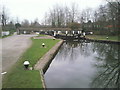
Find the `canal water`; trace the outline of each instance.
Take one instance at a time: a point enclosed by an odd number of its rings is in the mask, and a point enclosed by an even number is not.
[[[59,51],[53,60],[49,67],[44,76],[45,77],[45,81],[47,88],[116,88],[120,87],[120,67],[119,52],[120,54],[119,47],[120,45],[114,44],[108,44],[95,42],[81,41],[79,42],[65,42],[61,47]]]

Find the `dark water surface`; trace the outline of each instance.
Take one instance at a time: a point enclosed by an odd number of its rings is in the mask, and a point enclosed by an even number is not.
[[[63,44],[55,58],[53,60],[44,76],[45,77],[45,81],[47,88],[116,88],[120,87],[120,64],[119,55],[118,55],[120,52],[118,48],[120,45],[114,44],[109,44],[93,42],[88,42],[80,41],[79,43],[77,42],[68,42]]]

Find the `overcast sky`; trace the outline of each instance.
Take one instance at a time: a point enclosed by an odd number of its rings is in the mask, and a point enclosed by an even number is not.
[[[51,8],[57,3],[57,4],[65,6],[64,5],[70,6],[72,2],[73,3],[74,2],[78,4],[79,10],[82,10],[86,8],[97,8],[100,4],[104,4],[105,3],[104,1],[106,0],[2,0],[2,2],[0,2],[1,6],[5,6],[7,8],[9,15],[9,16],[13,17],[13,20],[17,19],[15,18],[18,17],[20,21],[26,19],[30,20],[31,21],[32,21],[37,18],[40,20],[38,21],[41,21],[45,14],[45,12],[46,12]]]

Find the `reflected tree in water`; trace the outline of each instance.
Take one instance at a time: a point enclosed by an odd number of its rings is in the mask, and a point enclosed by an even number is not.
[[[92,48],[88,47],[88,43],[89,44],[91,43],[87,42],[81,40],[78,44],[78,42],[68,42],[64,43],[63,47],[61,48],[65,50],[64,51],[62,55],[64,56],[68,56],[72,59],[69,60],[76,60],[76,59],[79,55],[80,54],[85,56],[86,57],[90,56],[92,53],[90,52],[91,50],[90,49]]]
[[[63,50],[64,48],[63,56],[67,58],[66,56],[67,56],[71,59],[69,60],[73,60],[72,61],[76,60],[77,56],[77,52],[76,51],[79,46],[79,43],[75,42],[68,42],[64,43],[64,44],[62,48]]]
[[[74,48],[78,47],[78,43],[74,43],[73,45],[73,42],[65,42],[62,46],[59,52],[60,54],[58,55],[61,55],[61,60],[67,60],[68,60],[68,59],[68,58],[72,58],[73,59],[69,59],[70,60],[73,61],[71,60],[75,60],[76,54],[76,52],[72,49],[76,49]],[[62,58],[63,56],[63,59]]]
[[[71,58],[69,60],[73,61],[77,59],[79,55],[80,54],[84,56],[85,57],[87,57],[91,55],[92,54],[91,49],[91,47],[88,47],[91,45],[90,42],[85,42],[84,40],[80,40],[79,44],[78,42],[65,42],[61,48],[59,52],[61,56],[61,58],[64,57],[64,59],[60,59],[63,60],[68,60],[66,58]]]
[[[120,51],[118,47],[120,46],[120,45],[109,44],[97,43],[93,43],[93,52],[95,52],[96,51],[98,55],[98,57],[96,57],[96,59],[97,61],[95,66],[98,68],[99,68],[99,70],[97,74],[92,83],[92,87],[95,88],[93,87],[97,88],[95,87],[100,88],[120,88],[120,64],[119,55]]]

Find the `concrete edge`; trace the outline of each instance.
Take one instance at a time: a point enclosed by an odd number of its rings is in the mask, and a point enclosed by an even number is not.
[[[1,76],[2,70],[2,39],[0,39],[0,90],[2,89],[2,74]]]
[[[53,46],[45,55],[41,57],[39,61],[35,64],[34,69],[37,70],[44,69],[46,65],[47,65],[50,60],[51,62],[51,59],[53,59],[60,47],[63,43],[63,40],[61,40]],[[44,73],[45,73],[45,72],[44,71]]]
[[[38,72],[40,72],[40,74],[42,85],[44,89],[45,90],[46,90],[46,86],[44,78],[43,70],[42,69]]]
[[[50,54],[49,53],[49,57],[48,55],[49,59],[47,63],[46,63],[42,69],[44,74],[45,74],[45,73],[49,67],[49,66],[56,55],[62,45],[64,41],[62,40],[60,41],[53,47],[54,48],[49,49],[54,51]]]
[[[85,37],[86,38],[82,38],[90,41],[92,41],[104,43],[111,43],[116,44],[120,44],[120,42],[119,41],[115,41],[105,40],[99,40],[87,38]]]
[[[42,85],[44,89],[45,90],[46,90],[46,86],[44,78],[44,75],[48,68],[53,59],[59,50],[64,41],[62,40],[60,40],[57,44],[52,47],[49,51],[42,57],[41,58],[36,64],[34,67],[35,70],[39,70],[42,83]],[[47,57],[50,59],[46,62],[45,62],[43,66],[41,67],[43,68],[37,68],[37,65],[41,63],[40,62],[41,60],[45,60],[44,57],[46,57],[47,54]],[[49,52],[52,51],[51,53],[47,53]]]

